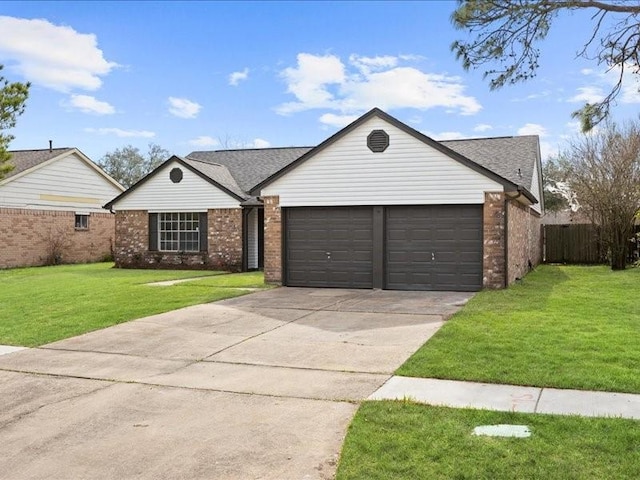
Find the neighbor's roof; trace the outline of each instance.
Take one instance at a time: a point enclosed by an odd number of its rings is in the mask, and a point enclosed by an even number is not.
[[[444,145],[471,160],[518,185],[522,185],[527,189],[531,188],[536,161],[538,156],[539,146],[538,137],[534,135],[518,136],[439,141]],[[539,192],[532,192],[537,196]]]
[[[201,162],[212,163],[225,166],[230,174],[244,192],[248,192],[255,186],[291,163],[312,149],[312,147],[285,147],[281,148],[271,148],[255,149],[208,151],[195,151],[189,154],[186,159],[197,160]]]
[[[64,147],[66,148],[61,148],[34,150],[24,150],[8,151],[11,155],[10,163],[16,167],[5,175],[5,179],[11,177],[61,155],[69,151],[74,150],[74,148]]]

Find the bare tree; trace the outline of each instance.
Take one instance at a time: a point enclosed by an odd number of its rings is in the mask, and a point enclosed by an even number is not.
[[[578,56],[593,60],[611,70],[615,69],[618,74],[618,82],[602,101],[585,105],[572,115],[581,119],[583,131],[587,131],[609,116],[610,106],[621,90],[625,72],[640,73],[640,1],[632,0],[459,0],[460,4],[452,16],[453,26],[471,32],[475,37],[469,41],[457,41],[452,44],[452,49],[465,68],[478,68],[493,64],[499,65],[484,72],[492,89],[528,80],[536,75],[540,53],[536,45],[546,38],[554,20],[561,12],[584,10],[592,12],[591,25],[585,25],[585,38],[576,52]]]
[[[100,165],[108,174],[125,187],[128,188],[169,158],[170,154],[167,150],[156,144],[150,143],[146,155],[142,154],[138,148],[128,145],[120,149],[117,149],[104,155],[99,163]]]
[[[640,123],[636,121],[619,126],[613,123],[607,123],[604,128],[574,141],[564,156],[570,167],[568,180],[581,207],[586,209],[592,220],[601,230],[601,238],[609,253],[612,270],[625,269],[629,242],[634,233],[634,221],[640,209]]]

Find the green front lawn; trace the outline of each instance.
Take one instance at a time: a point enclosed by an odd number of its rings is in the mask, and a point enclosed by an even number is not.
[[[115,269],[112,263],[91,264],[0,270],[0,344],[27,346],[36,346],[138,318],[187,306],[229,298],[247,293],[243,288],[265,288],[262,273],[222,274],[225,272]],[[207,278],[167,287],[151,287],[145,283],[202,276]]]
[[[640,471],[640,429],[636,420],[587,418],[457,409],[385,401],[363,403],[349,428],[338,469],[337,480],[360,479],[523,479],[527,480],[637,479]],[[514,424],[527,425],[533,434],[528,438],[508,438],[473,436],[472,431],[477,425]]]
[[[397,371],[398,375],[538,386],[640,393],[640,304],[637,299],[640,283],[640,269],[634,268],[616,272],[602,266],[556,266],[544,265],[525,277],[522,283],[500,291],[483,291],[477,295]]]

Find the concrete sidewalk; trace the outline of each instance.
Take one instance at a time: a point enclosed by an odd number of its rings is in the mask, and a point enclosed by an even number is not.
[[[410,400],[431,405],[461,408],[469,408],[530,413],[577,415],[589,417],[618,417],[632,419],[640,419],[640,395],[634,394],[517,386],[434,379],[414,378],[394,376],[368,398],[370,400]]]

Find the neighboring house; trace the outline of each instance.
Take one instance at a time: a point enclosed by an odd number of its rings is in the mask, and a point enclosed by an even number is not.
[[[55,263],[68,263],[96,261],[109,255],[114,237],[115,216],[101,207],[106,201],[125,189],[76,148],[51,148],[40,150],[11,151],[11,162],[15,168],[0,181],[0,229],[3,233],[2,247],[0,251],[0,268],[41,265]]]
[[[173,157],[104,207],[116,211],[115,259],[119,266],[172,265],[243,270],[264,267],[266,281],[292,286],[375,288],[415,290],[472,290],[502,287],[520,278],[541,261],[540,217],[543,212],[539,144],[537,135],[437,142],[375,108],[316,147],[202,152],[194,152],[185,158]]]

